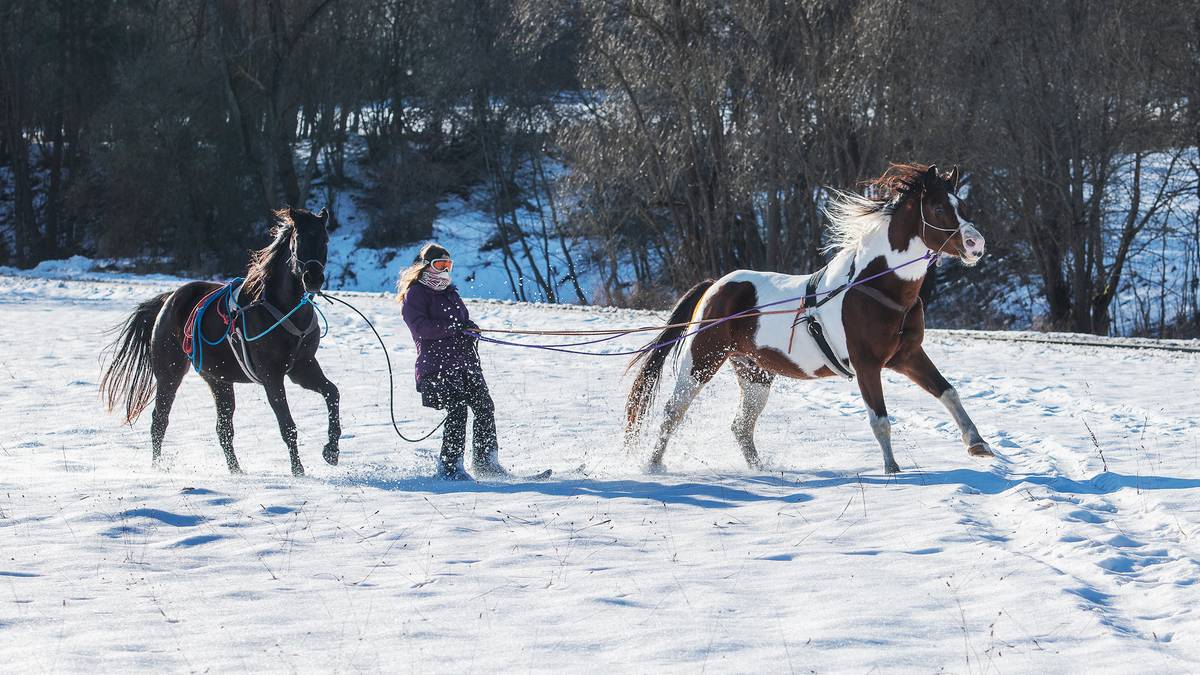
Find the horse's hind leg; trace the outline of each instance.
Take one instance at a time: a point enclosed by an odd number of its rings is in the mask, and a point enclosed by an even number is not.
[[[179,386],[187,370],[187,361],[181,360],[177,363],[169,363],[155,369],[156,388],[154,408],[152,414],[151,430],[152,452],[152,463],[155,468],[160,468],[161,462],[162,446],[168,424],[170,412]]]
[[[680,423],[692,401],[702,388],[715,374],[725,360],[727,352],[723,350],[705,351],[697,358],[685,357],[681,361],[674,389],[664,409],[664,416],[655,448],[647,468],[651,472],[659,472],[663,470],[662,462],[670,436]],[[695,342],[691,347],[695,352]]]
[[[300,459],[298,450],[297,429],[288,406],[282,375],[268,379],[264,378],[263,385],[270,404],[277,418],[282,438],[288,447],[292,473],[296,476],[304,476],[304,469]]]
[[[757,366],[749,359],[734,356],[730,359],[736,375],[741,395],[738,412],[733,421],[732,430],[749,467],[753,469],[762,469],[762,464],[754,443],[754,433],[756,422],[766,405],[774,376]]]
[[[230,474],[241,474],[242,472],[234,451],[233,440],[234,435],[233,416],[236,408],[234,389],[232,383],[226,381],[206,378],[213,395],[217,411],[217,435],[225,457]]]
[[[323,457],[328,464],[337,466],[339,457],[339,441],[341,433],[339,405],[340,395],[338,388],[326,377],[315,358],[295,364],[289,376],[293,382],[305,389],[321,394],[325,400],[327,406],[329,419],[328,424],[328,441],[323,450]]]

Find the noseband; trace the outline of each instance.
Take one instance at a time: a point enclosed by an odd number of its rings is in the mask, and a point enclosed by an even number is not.
[[[305,267],[311,263],[319,265],[323,275],[327,266],[323,263],[316,259],[310,259],[302,261],[294,257],[293,259],[296,263],[299,270],[295,273],[300,277],[300,282],[305,291],[309,293],[305,279]]]
[[[932,225],[925,219],[923,202],[924,198],[924,191],[922,191],[919,207],[919,212],[923,226],[922,237],[924,240],[926,229],[931,228],[943,232],[948,232],[950,234],[936,252],[934,256],[941,256],[945,247],[951,240],[955,234],[960,233],[963,224],[956,214],[956,219],[960,224],[954,228],[944,228]]]

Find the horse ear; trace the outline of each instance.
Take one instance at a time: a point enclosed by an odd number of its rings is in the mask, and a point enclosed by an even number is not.
[[[942,179],[938,172],[936,165],[930,164],[923,176],[924,189],[933,189],[940,186],[940,182]]]
[[[952,192],[956,192],[960,186],[960,182],[961,180],[959,167],[955,164],[950,172],[945,176]]]

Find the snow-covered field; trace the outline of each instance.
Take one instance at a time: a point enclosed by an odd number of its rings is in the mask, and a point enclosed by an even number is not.
[[[747,472],[729,430],[737,389],[726,371],[700,396],[666,458],[671,474],[648,476],[638,470],[645,456],[621,448],[624,358],[588,358],[487,345],[481,348],[499,415],[503,459],[516,471],[557,470],[548,482],[447,484],[429,480],[436,439],[413,446],[396,440],[387,422],[386,374],[375,338],[346,311],[330,308],[331,332],[319,353],[325,370],[342,389],[345,432],[341,467],[319,460],[326,416],[318,395],[290,389],[309,477],[294,479],[264,395],[250,386],[239,388],[236,443],[246,476],[227,476],[214,433],[215,413],[206,387],[191,375],[180,389],[167,437],[168,471],[149,468],[148,414],[132,430],[102,411],[96,392],[103,332],[168,282],[123,278],[95,281],[0,275],[0,660],[4,671],[598,671],[760,672],[901,670],[926,672],[1195,671],[1200,667],[1200,362],[1198,354],[989,341],[937,332],[927,346],[1000,456],[991,462],[968,458],[940,404],[894,375],[885,382],[901,476],[886,477],[855,386],[839,380],[778,384],[759,426],[758,444],[771,472]],[[471,311],[483,327],[641,326],[654,318],[644,313],[475,302]],[[425,432],[438,415],[420,407],[410,384],[411,342],[389,297],[346,294],[376,321],[399,364],[398,413],[407,432]]]

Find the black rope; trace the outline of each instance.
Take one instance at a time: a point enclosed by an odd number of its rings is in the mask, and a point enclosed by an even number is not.
[[[393,428],[398,436],[403,440],[410,443],[416,443],[426,440],[441,428],[448,418],[448,414],[431,430],[422,437],[415,439],[408,438],[400,430],[395,419],[394,408],[394,379],[392,366],[386,345],[370,320],[360,311],[350,303],[321,291],[318,296],[338,302],[348,307],[360,316],[372,330],[383,350],[387,364],[389,383],[389,411]]]

